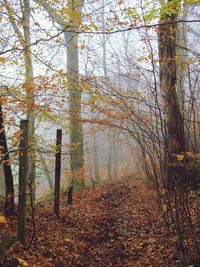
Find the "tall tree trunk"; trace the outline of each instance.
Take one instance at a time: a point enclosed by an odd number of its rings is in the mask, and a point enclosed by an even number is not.
[[[98,149],[98,144],[97,133],[95,132],[93,137],[93,141],[94,157],[94,178],[96,181],[100,179],[99,172],[99,164]]]
[[[112,138],[113,146],[112,144],[113,148],[113,154],[112,158],[113,162],[113,175],[114,179],[116,179],[118,174],[118,150],[117,141],[119,134],[115,129],[112,129]]]
[[[26,120],[21,120],[20,123],[20,129],[22,133],[22,134],[19,147],[20,151],[19,152],[19,180],[18,201],[18,239],[21,243],[25,244],[26,230],[26,209],[27,183],[27,176],[28,156],[28,121]]]
[[[15,211],[14,206],[14,188],[13,177],[10,163],[9,162],[9,156],[8,152],[7,143],[6,137],[4,124],[3,120],[3,116],[1,104],[0,105],[0,143],[1,151],[4,156],[3,157],[3,161],[5,161],[3,164],[4,175],[5,179],[6,197],[4,212],[6,216],[10,216],[14,214]]]
[[[109,131],[108,135],[108,139],[109,137],[108,142],[108,161],[107,165],[108,179],[112,179],[112,143],[111,138],[111,134]]]
[[[34,97],[33,74],[33,68],[31,52],[30,44],[31,44],[30,21],[30,0],[25,0],[21,1],[22,18],[23,34],[17,24],[15,19],[13,10],[11,9],[10,5],[7,0],[3,0],[8,13],[11,24],[16,34],[23,49],[24,60],[25,68],[25,80],[24,87],[26,91],[26,103],[27,111],[28,127],[27,132],[28,130],[28,146],[30,151],[28,158],[28,180],[31,182],[33,195],[32,198],[34,202],[35,198],[35,153],[33,149],[34,138],[35,132],[34,121],[35,117],[34,110]]]
[[[73,175],[76,179],[75,183],[79,183],[84,184],[84,160],[83,137],[83,133],[81,117],[81,100],[82,92],[79,87],[79,68],[78,45],[78,34],[72,31],[78,31],[81,20],[82,9],[84,4],[84,0],[68,0],[67,5],[70,10],[69,15],[69,21],[65,21],[65,19],[53,8],[50,5],[47,0],[33,0],[37,3],[43,7],[48,13],[51,18],[58,23],[60,27],[64,32],[64,36],[66,44],[67,56],[67,70],[69,77],[69,140],[71,160],[71,168]]]
[[[185,92],[185,78],[187,74],[187,39],[186,24],[185,22],[181,22],[177,25],[176,40],[176,60],[177,64],[176,64],[177,84],[177,93],[180,109],[184,117]],[[182,16],[180,15],[179,14],[180,20],[187,20],[187,12],[186,7],[184,7]]]
[[[42,164],[43,171],[47,179],[49,186],[50,190],[53,191],[54,191],[54,185],[53,180],[51,174],[51,172],[48,167],[45,157],[41,154],[39,155],[40,159],[40,160]]]
[[[112,130],[110,129],[108,129],[108,154],[107,169],[107,173],[108,179],[112,179]],[[103,60],[103,74],[105,82],[105,87],[107,87],[108,76],[107,63],[107,58],[106,41],[106,35],[104,34],[102,34],[102,38]],[[105,32],[105,2],[106,1],[102,0],[102,12],[101,16],[102,22],[102,32]]]
[[[83,132],[81,118],[81,98],[82,92],[79,87],[79,68],[78,45],[78,38],[77,34],[73,33],[66,33],[65,38],[67,49],[67,70],[69,77],[69,140],[70,146],[71,164],[71,168],[74,171],[77,182],[84,183],[84,161],[83,140]]]
[[[0,168],[0,197],[1,197],[5,198],[6,196],[5,181],[5,177],[3,167],[1,163]]]
[[[23,14],[23,19],[24,25],[23,23],[24,41],[24,50],[25,72],[26,72],[25,79],[26,95],[27,109],[28,131],[28,145],[29,149],[28,158],[28,180],[30,183],[32,187],[32,198],[34,203],[35,201],[35,153],[34,149],[35,135],[35,127],[34,123],[35,119],[34,106],[34,96],[33,73],[33,66],[30,46],[31,42],[30,21],[30,0],[23,0],[23,8],[22,6]]]
[[[171,12],[161,15],[160,24],[158,31],[159,45],[160,76],[160,86],[164,104],[165,119],[166,125],[166,151],[169,162],[168,166],[167,175],[168,182],[170,182],[170,176],[174,176],[170,173],[174,171],[171,164],[174,160],[177,154],[184,152],[186,148],[184,128],[184,122],[182,113],[179,104],[177,90],[177,76],[176,53],[177,23],[174,22],[177,20],[178,13],[176,8],[176,12],[173,13]],[[177,2],[173,5],[180,5],[180,1]],[[169,0],[168,3],[173,2]]]
[[[70,146],[71,164],[71,168],[73,171],[76,178],[75,183],[80,183],[84,186],[84,159],[83,136],[83,129],[81,119],[81,100],[82,92],[79,86],[79,65],[78,42],[78,34],[71,32],[67,32],[69,33],[65,33],[65,38],[67,50],[67,70],[69,77],[69,138]],[[83,1],[78,1],[68,0],[68,7],[75,12],[78,17],[81,16],[83,4]],[[71,30],[77,30],[79,27],[79,21],[76,21],[72,15],[70,19],[72,23]]]

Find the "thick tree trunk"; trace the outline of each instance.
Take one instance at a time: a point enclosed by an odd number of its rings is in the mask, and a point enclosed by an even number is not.
[[[67,50],[67,70],[69,77],[69,137],[70,145],[71,165],[71,169],[73,172],[76,180],[73,182],[84,184],[84,158],[83,135],[83,128],[81,118],[81,100],[82,92],[79,86],[79,65],[78,42],[78,34],[71,32],[67,32],[69,33],[65,33],[65,38]],[[84,2],[83,0],[74,1],[72,0],[68,0],[68,5],[70,9],[74,11],[77,17],[81,16]],[[79,28],[80,21],[72,16],[69,17],[72,22],[71,31],[75,30]]]
[[[160,68],[160,83],[161,91],[164,102],[165,116],[168,136],[168,149],[170,153],[174,153],[176,154],[185,151],[185,146],[184,127],[183,118],[180,109],[177,95],[176,86],[177,81],[176,68],[176,40],[177,24],[173,22],[177,19],[177,15],[163,15],[160,22],[161,24],[166,22],[172,24],[160,25],[159,28],[159,46]]]
[[[187,75],[187,49],[186,51],[187,45],[187,35],[185,27],[186,27],[185,23],[183,22],[179,24],[178,24],[176,36],[176,60],[177,64],[176,64],[177,84],[177,91],[178,101],[180,108],[180,110],[184,116],[185,93],[185,78]],[[187,17],[185,13],[182,18],[179,18],[183,20],[187,20]]]
[[[170,15],[161,15],[160,24],[158,31],[159,45],[160,74],[160,84],[161,92],[164,104],[165,119],[166,127],[166,138],[165,142],[166,146],[166,155],[168,163],[167,166],[167,179],[171,179],[170,176],[174,176],[174,169],[171,164],[176,160],[176,155],[181,153],[185,151],[186,149],[183,114],[181,111],[177,91],[177,74],[176,51],[177,23],[173,23],[177,20],[177,14],[172,14]]]
[[[67,70],[69,77],[69,140],[71,160],[71,170],[75,178],[75,182],[79,183],[84,184],[84,160],[83,137],[83,133],[81,117],[81,98],[82,92],[79,87],[79,69],[78,46],[78,34],[72,32],[78,30],[81,19],[82,9],[84,4],[84,0],[68,0],[67,5],[70,10],[69,14],[69,22],[67,21],[53,8],[50,5],[47,0],[33,0],[37,3],[43,7],[48,13],[50,17],[58,23],[60,27],[64,32],[64,37],[66,42],[67,56]]]
[[[84,184],[84,162],[83,139],[83,132],[81,118],[81,98],[82,92],[79,87],[79,70],[78,47],[78,38],[77,34],[67,32],[69,33],[65,34],[65,38],[67,49],[67,70],[69,78],[69,140],[70,146],[71,164],[71,168],[74,172],[76,178],[76,182],[80,182]]]

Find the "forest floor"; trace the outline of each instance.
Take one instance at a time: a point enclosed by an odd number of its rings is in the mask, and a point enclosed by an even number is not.
[[[139,266],[168,267],[181,266],[176,254],[175,244],[169,235],[162,220],[156,204],[154,191],[145,186],[142,181],[131,179],[125,179],[119,181],[107,183],[98,186],[94,189],[91,188],[78,191],[74,193],[74,203],[71,209],[66,203],[66,196],[62,197],[61,210],[61,217],[59,221],[53,213],[53,205],[52,201],[46,201],[38,205],[36,213],[36,244],[33,244],[29,249],[25,249],[20,244],[16,242],[7,253],[7,258],[21,258],[27,262],[28,266],[47,267],[53,266],[58,267],[78,266],[89,267],[107,267],[111,266],[116,267],[141,267]],[[7,224],[0,226],[0,239],[3,233],[11,233],[15,236],[17,225],[15,217],[7,219]],[[28,217],[28,224],[27,235],[31,235],[31,218]]]

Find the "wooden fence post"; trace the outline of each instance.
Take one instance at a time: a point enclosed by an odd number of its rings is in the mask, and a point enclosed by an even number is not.
[[[28,149],[27,144],[28,146],[28,120],[21,120],[20,123],[20,129],[22,133],[21,139],[19,147],[19,181],[18,202],[18,239],[23,245],[25,242],[26,220],[26,199],[27,179],[27,165]]]
[[[55,188],[54,205],[54,212],[57,217],[58,219],[59,217],[59,212],[60,194],[60,185],[61,167],[61,151],[62,135],[62,131],[61,129],[57,129],[56,144],[56,152],[55,169]]]

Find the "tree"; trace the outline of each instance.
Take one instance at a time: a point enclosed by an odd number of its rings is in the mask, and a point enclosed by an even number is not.
[[[186,23],[184,22],[180,22],[182,23],[178,23],[177,27],[176,38],[176,64],[177,84],[177,92],[178,102],[180,107],[180,111],[183,113],[184,112],[185,98],[185,78],[187,75],[187,58],[188,60],[187,53],[187,38]],[[178,15],[179,18],[183,20],[187,20],[188,15],[187,10],[185,6],[183,6],[182,14]]]
[[[175,160],[174,156],[183,153],[186,149],[186,145],[184,127],[184,122],[181,110],[178,99],[177,88],[177,74],[176,51],[176,44],[177,32],[178,28],[176,21],[178,17],[178,13],[180,10],[181,1],[173,1],[169,0],[167,6],[163,6],[167,9],[161,11],[160,23],[158,31],[159,60],[160,62],[160,84],[161,92],[164,104],[165,119],[167,135],[166,146],[166,154],[169,161],[167,164],[167,178],[169,183],[174,175],[172,174],[174,170],[171,166],[171,163]]]
[[[14,203],[14,185],[12,172],[10,162],[8,150],[7,145],[7,141],[6,137],[4,124],[3,117],[1,102],[2,99],[0,97],[0,145],[1,153],[3,154],[3,158],[1,160],[0,164],[4,163],[3,164],[3,167],[5,180],[6,198],[4,210],[5,215],[8,216],[14,215],[15,210]]]
[[[71,164],[71,168],[75,173],[78,178],[80,175],[80,179],[83,183],[84,175],[83,169],[84,163],[83,138],[81,116],[81,95],[82,93],[79,87],[79,70],[78,47],[78,35],[74,31],[78,30],[79,26],[80,26],[82,10],[84,2],[83,0],[76,1],[76,2],[69,0],[67,5],[68,11],[69,21],[67,21],[54,9],[50,5],[47,1],[39,1],[33,0],[44,7],[43,8],[47,11],[51,18],[57,22],[64,33],[65,42],[67,53],[67,70],[69,78],[69,138],[70,146]]]
[[[5,6],[7,10],[10,22],[17,36],[23,50],[24,61],[25,71],[25,78],[24,87],[26,91],[26,115],[28,122],[28,145],[29,149],[28,158],[28,179],[31,183],[33,188],[33,201],[35,198],[35,154],[33,149],[34,145],[35,126],[34,125],[35,121],[34,106],[34,96],[33,73],[33,67],[31,51],[31,43],[30,20],[30,0],[23,0],[21,3],[21,10],[22,14],[21,23],[23,26],[23,33],[17,24],[14,16],[14,12],[7,0],[4,0]]]
[[[84,163],[83,138],[83,132],[81,118],[81,98],[82,92],[79,86],[79,68],[78,45],[78,34],[75,32],[79,29],[81,21],[82,9],[84,4],[84,0],[72,1],[74,0],[69,0],[67,4],[67,13],[69,20],[66,20],[63,15],[58,12],[45,0],[40,1],[34,0],[37,3],[43,7],[47,12],[53,21],[56,21],[60,28],[60,30],[64,32],[65,43],[67,54],[67,68],[69,83],[69,141],[70,145],[71,165],[71,169],[75,173],[76,179],[83,183],[84,183],[84,169],[83,171]]]
[[[108,129],[108,159],[107,168],[108,178],[111,179],[112,179],[112,135],[113,133],[111,129]],[[102,34],[102,40],[103,58],[103,74],[105,81],[105,86],[107,87],[108,78],[107,61],[107,55],[106,42],[106,38],[105,34]],[[102,32],[105,32],[105,2],[106,1],[102,0],[102,15],[101,13],[102,19]]]

